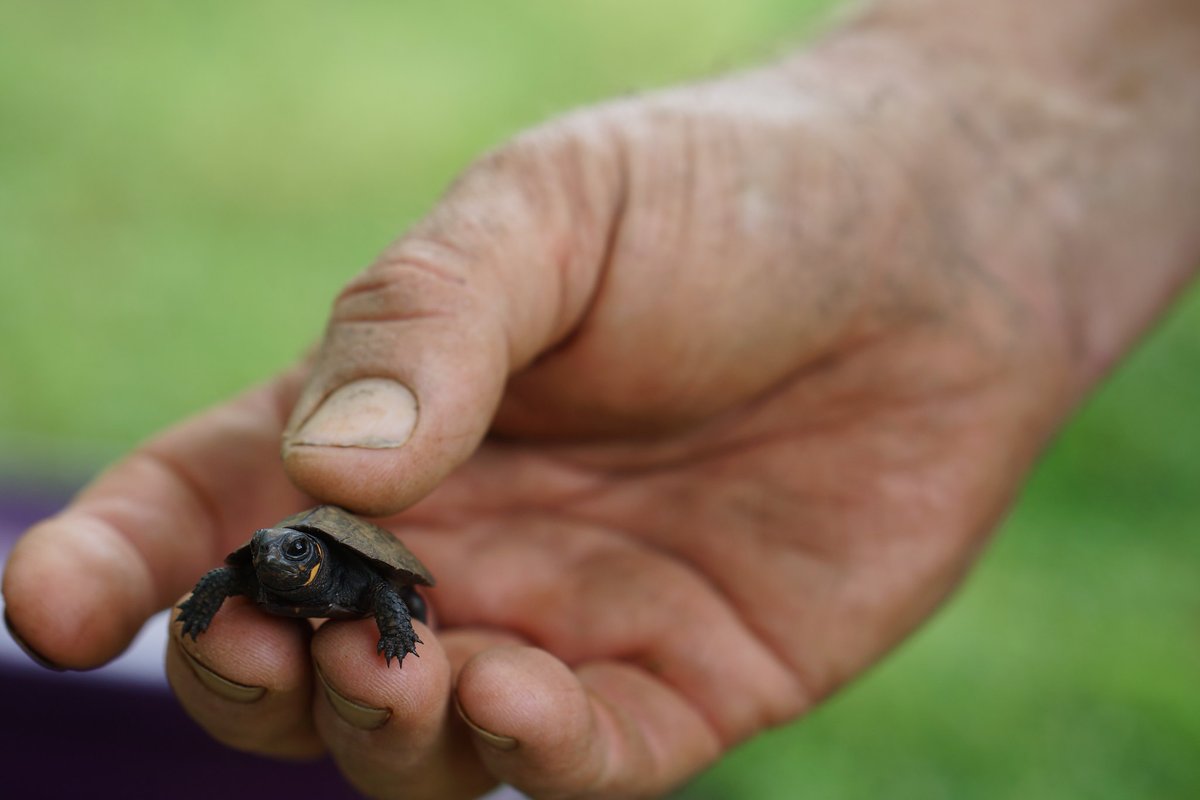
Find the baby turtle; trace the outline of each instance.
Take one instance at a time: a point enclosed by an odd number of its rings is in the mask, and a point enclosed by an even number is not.
[[[283,520],[275,527],[258,530],[247,544],[227,556],[224,567],[214,569],[201,578],[191,597],[179,606],[183,633],[195,638],[206,629],[227,596],[246,595],[270,613],[289,617],[358,618],[374,615],[380,634],[377,650],[384,655],[387,665],[394,656],[401,664],[406,653],[415,653],[415,644],[421,641],[412,627],[410,615],[426,623],[426,605],[412,587],[417,584],[432,586],[435,582],[429,572],[404,545],[387,530],[360,519],[335,506],[321,505]]]

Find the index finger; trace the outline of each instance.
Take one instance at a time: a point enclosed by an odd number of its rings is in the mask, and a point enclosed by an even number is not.
[[[102,665],[125,649],[148,617],[187,591],[199,576],[245,540],[248,532],[303,506],[307,499],[286,480],[279,463],[279,444],[284,422],[298,390],[300,377],[297,369],[164,432],[103,473],[59,514],[34,526],[14,547],[5,570],[3,587],[6,621],[28,647],[58,667],[84,669]]]

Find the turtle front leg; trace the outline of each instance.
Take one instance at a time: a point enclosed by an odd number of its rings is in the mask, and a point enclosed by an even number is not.
[[[374,614],[380,634],[377,651],[384,655],[389,667],[391,658],[395,657],[402,666],[404,656],[410,653],[416,654],[415,644],[422,642],[413,628],[409,609],[401,595],[391,584],[385,581],[380,581],[372,587]]]
[[[213,570],[204,575],[197,584],[190,598],[177,607],[181,610],[176,620],[182,624],[182,635],[192,637],[194,641],[198,635],[206,630],[214,616],[227,597],[247,593],[247,582],[241,570],[233,567],[222,567]]]

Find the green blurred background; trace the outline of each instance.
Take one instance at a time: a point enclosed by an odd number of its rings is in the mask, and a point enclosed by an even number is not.
[[[767,59],[813,35],[835,0],[627,0],[424,3],[395,2],[9,3],[0,4],[0,457],[7,480],[77,479],[153,431],[285,366],[319,334],[333,293],[424,209],[472,155],[526,126],[580,103]],[[965,589],[897,654],[808,719],[745,745],[683,792],[686,798],[1107,798],[1200,796],[1200,322],[1200,297],[1194,291],[1065,432],[1037,472],[1023,500]]]

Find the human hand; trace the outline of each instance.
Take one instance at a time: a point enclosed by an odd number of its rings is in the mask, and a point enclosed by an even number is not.
[[[4,588],[11,621],[35,650],[65,667],[90,667],[117,654],[152,611],[168,605],[253,531],[319,499],[382,515],[416,504],[389,523],[436,574],[435,631],[419,626],[421,657],[389,670],[375,653],[373,621],[327,624],[317,631],[231,600],[199,641],[173,639],[167,670],[183,705],[218,738],[243,749],[293,757],[330,750],[354,783],[373,796],[467,797],[502,779],[536,796],[658,794],[757,730],[796,716],[877,659],[934,608],[970,562],[1041,443],[1093,376],[1071,350],[1054,253],[1028,207],[996,211],[978,144],[930,111],[955,95],[923,66],[857,47],[827,49],[800,63],[583,112],[526,136],[472,168],[436,209],[339,297],[324,345],[310,364],[162,436],[100,478],[64,514],[33,529],[12,554]],[[286,468],[299,491],[276,468],[281,434]]]

